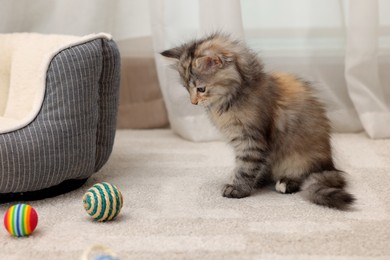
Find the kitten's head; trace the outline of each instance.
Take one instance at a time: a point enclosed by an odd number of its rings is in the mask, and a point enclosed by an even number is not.
[[[211,105],[214,103],[222,101],[237,93],[242,84],[243,78],[241,68],[244,63],[245,55],[250,53],[245,46],[237,41],[231,40],[229,36],[220,34],[214,34],[206,38],[189,42],[182,45],[165,51],[161,53],[164,56],[176,60],[173,66],[179,73],[181,78],[182,84],[189,92],[192,104]]]

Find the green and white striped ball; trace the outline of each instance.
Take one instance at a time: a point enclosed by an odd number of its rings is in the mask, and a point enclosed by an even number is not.
[[[83,205],[88,214],[93,218],[98,221],[109,221],[115,218],[119,214],[121,209],[123,205],[123,198],[121,193],[118,188],[114,185],[106,182],[102,182],[94,185],[84,194],[83,199]]]

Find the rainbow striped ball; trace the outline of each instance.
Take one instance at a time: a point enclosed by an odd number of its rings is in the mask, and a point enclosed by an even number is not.
[[[4,223],[5,227],[9,233],[13,236],[18,237],[29,236],[35,229],[38,223],[38,216],[35,210],[30,205],[26,204],[17,204],[10,207],[7,211],[4,217]]]
[[[121,193],[118,188],[114,185],[106,182],[102,182],[94,185],[84,194],[83,199],[83,205],[88,214],[93,218],[98,221],[108,221],[113,219],[119,214],[123,204],[123,198]]]

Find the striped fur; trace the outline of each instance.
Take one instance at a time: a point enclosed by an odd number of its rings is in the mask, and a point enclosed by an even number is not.
[[[303,189],[304,197],[317,204],[342,209],[347,208],[355,198],[344,190],[346,182],[343,174],[334,167],[330,142],[330,125],[323,106],[314,96],[308,83],[292,75],[283,73],[267,74],[263,72],[263,66],[259,58],[245,44],[232,40],[228,35],[214,34],[203,39],[191,42],[163,52],[162,55],[175,60],[174,68],[178,70],[183,84],[189,92],[192,104],[204,105],[210,118],[234,149],[236,157],[236,165],[231,183],[224,187],[223,196],[233,198],[248,197],[259,181],[270,180],[276,183],[275,189],[282,193],[292,193]]]

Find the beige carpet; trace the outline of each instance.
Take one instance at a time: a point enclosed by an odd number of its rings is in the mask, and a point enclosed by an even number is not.
[[[351,190],[358,199],[354,211],[343,212],[320,207],[304,201],[298,194],[284,195],[274,192],[272,187],[257,192],[251,197],[239,200],[228,199],[221,196],[221,190],[233,166],[233,154],[223,142],[193,143],[180,139],[168,130],[150,131],[119,131],[112,156],[101,172],[90,179],[88,185],[77,191],[52,199],[30,203],[38,212],[40,220],[37,229],[30,238],[11,238],[2,227],[0,237],[0,259],[78,259],[88,247],[98,244],[108,246],[123,259],[390,259],[390,140],[370,140],[363,134],[343,134],[333,135],[337,165],[350,173],[352,183]],[[110,223],[97,223],[91,220],[82,207],[82,194],[88,187],[99,181],[106,181],[118,185],[124,196],[124,207],[118,219]],[[0,212],[3,216],[8,205],[0,205]]]

